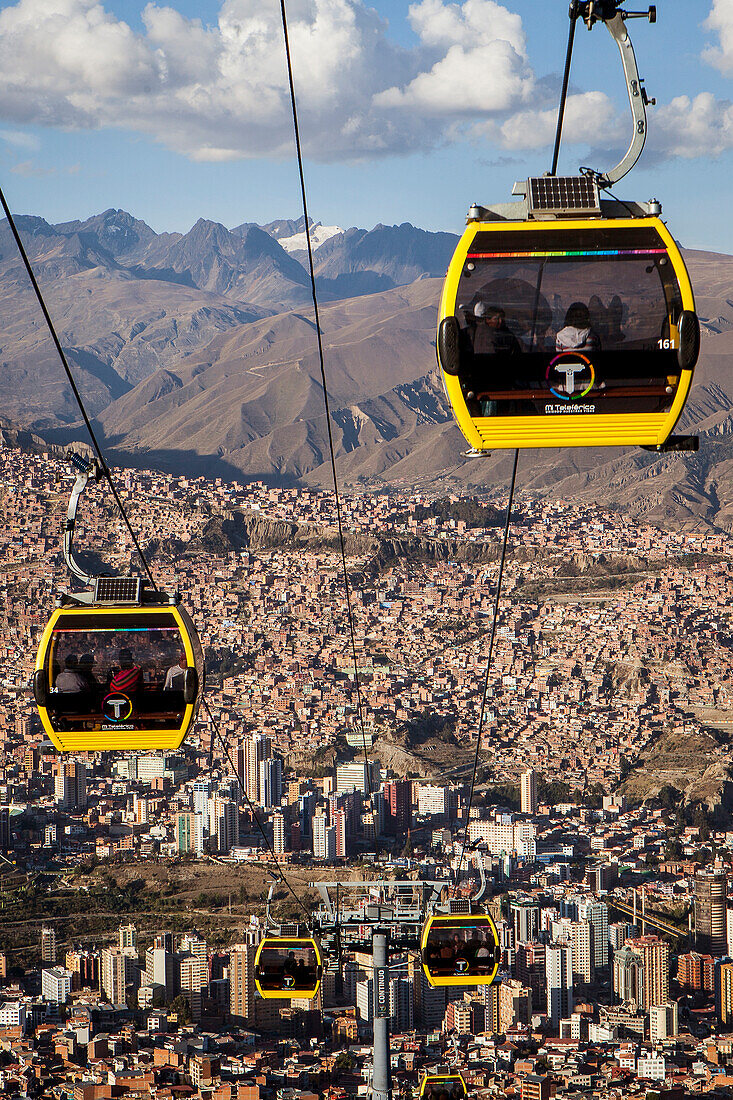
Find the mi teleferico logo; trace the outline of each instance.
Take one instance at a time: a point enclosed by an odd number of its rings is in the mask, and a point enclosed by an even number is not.
[[[107,695],[102,702],[102,713],[107,720],[115,723],[124,722],[131,716],[133,708],[132,703],[128,696],[120,692],[115,692]]]
[[[595,372],[591,362],[587,357],[576,351],[567,351],[559,354],[552,359],[547,368],[546,379],[553,394],[563,400],[578,400],[586,396],[593,386],[595,379]]]

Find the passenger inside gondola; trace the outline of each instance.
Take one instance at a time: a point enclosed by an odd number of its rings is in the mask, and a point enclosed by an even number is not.
[[[603,242],[594,245],[589,236],[550,242],[547,252],[523,252],[512,234],[487,234],[477,236],[475,250],[469,253],[457,290],[455,315],[459,328],[459,381],[470,416],[543,415],[556,404],[546,405],[551,391],[567,402],[582,398],[600,412],[663,412],[671,408],[679,378],[676,325],[682,309],[680,291],[667,256],[661,247],[606,249]],[[566,391],[551,364],[556,355],[574,351],[590,358],[594,372],[578,376],[575,390]]]
[[[461,927],[457,929],[439,925],[430,930],[425,951],[426,966],[433,975],[442,977],[453,976],[489,975],[496,965],[496,949],[490,925],[483,925],[478,928]]]
[[[257,980],[262,988],[269,991],[290,990],[311,990],[316,986],[318,979],[318,965],[313,947],[304,947],[285,949],[274,947],[265,947],[261,953],[257,968]]]
[[[125,722],[135,728],[173,729],[180,726],[185,709],[184,688],[187,662],[180,630],[164,612],[158,617],[146,617],[144,626],[132,626],[128,618],[111,616],[100,626],[98,620],[81,621],[79,616],[60,621],[53,633],[48,657],[49,681],[49,718],[53,726],[63,731],[72,726],[92,730],[114,723],[117,710],[125,714]],[[104,700],[115,695],[124,696],[131,706],[122,708],[104,707]]]

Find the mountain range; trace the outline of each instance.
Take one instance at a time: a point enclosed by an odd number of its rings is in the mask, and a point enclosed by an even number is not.
[[[160,234],[123,211],[110,210],[88,220],[52,225],[35,216],[18,219],[29,254],[83,393],[113,461],[223,476],[328,486],[331,478],[309,277],[305,268],[303,219],[226,227],[200,219],[187,234]],[[472,460],[461,456],[466,446],[451,417],[435,362],[434,336],[441,279],[458,238],[405,225],[365,229],[314,226],[314,253],[326,365],[340,477],[344,484],[384,484],[445,489],[506,484],[511,456],[503,453]],[[528,491],[569,499],[587,499],[663,523],[733,525],[733,383],[729,366],[733,345],[733,256],[686,251],[703,327],[703,350],[682,427],[701,433],[700,453],[657,455],[638,450],[532,451],[520,456],[520,485]],[[0,224],[0,376],[6,420],[60,444],[81,436],[77,414],[5,222]]]

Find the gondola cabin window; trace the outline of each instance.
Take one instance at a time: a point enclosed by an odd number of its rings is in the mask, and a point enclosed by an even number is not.
[[[73,614],[60,616],[53,629],[47,651],[46,670],[48,685],[48,718],[55,732],[80,726],[89,731],[109,732],[140,729],[177,730],[181,725],[186,705],[184,686],[189,660],[181,631],[172,613],[161,611],[135,623],[126,615]]]
[[[459,380],[471,416],[543,415],[567,404],[569,411],[578,400],[600,412],[666,412],[672,404],[680,374],[676,356],[678,336],[676,324],[683,308],[675,273],[664,242],[653,227],[611,233],[601,225],[597,230],[544,230],[539,239],[530,240],[527,232],[477,232],[468,251],[459,280],[455,314],[459,327]]]

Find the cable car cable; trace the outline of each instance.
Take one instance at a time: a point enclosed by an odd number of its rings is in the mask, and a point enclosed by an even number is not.
[[[13,217],[1,187],[0,188],[0,201],[37,299],[39,305],[90,437],[101,469],[108,483],[116,504],[123,519],[152,588],[158,592],[158,587],[127,515],[101,448],[95,434],[80,393],[73,376],[66,356],[60,342]]]
[[[235,777],[253,816],[257,827],[262,836],[278,875],[279,879],[288,889],[310,920],[310,913],[297,893],[291,885],[283,871],[253,803],[248,794],[230,753],[228,745],[222,733],[219,725],[212,712],[204,694],[201,701],[208,716],[211,727],[219,738],[225,756]]]
[[[454,890],[455,897],[460,879],[460,874],[465,854],[468,837],[470,813],[475,786],[487,699],[494,644],[498,619],[498,613],[511,517],[516,480],[519,452],[518,447],[514,452],[513,466],[506,512],[501,552],[495,594],[491,629],[477,735],[477,740],[466,817],[466,821],[459,864],[457,869]]]
[[[322,335],[320,321],[307,200],[302,151],[285,1],[280,0],[281,16],[298,168],[313,306],[323,395],[339,536],[339,541],[347,608],[347,614],[354,665],[354,675],[357,698],[358,718],[361,729],[364,752],[368,793],[373,812],[373,795],[363,711],[364,707],[359,676],[354,621],[348,575],[332,428],[332,421],[326,376]]]
[[[578,0],[571,0],[569,11],[570,24],[567,44],[565,64],[558,113],[552,163],[549,175],[555,177],[557,169],[568,89],[576,23],[578,16]]]

